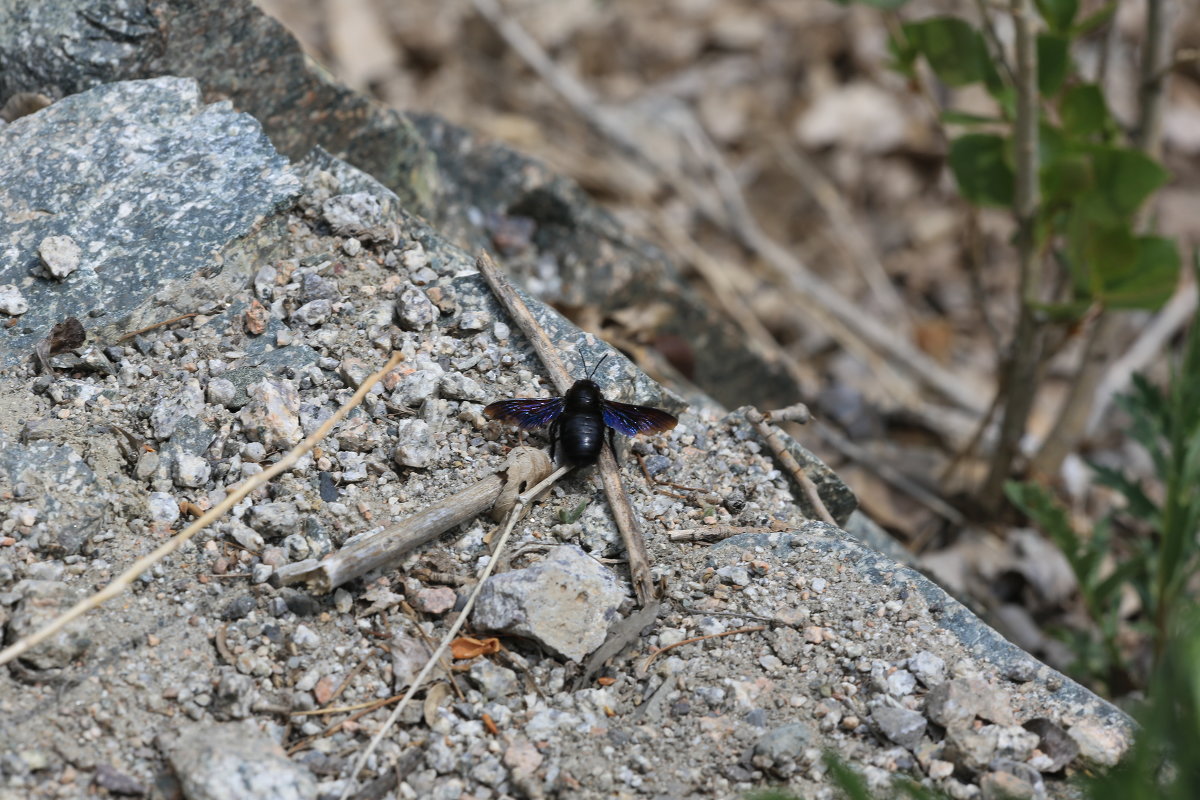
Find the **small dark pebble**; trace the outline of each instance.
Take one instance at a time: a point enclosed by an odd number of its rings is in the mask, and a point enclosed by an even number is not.
[[[273,643],[277,644],[283,642],[285,637],[281,629],[277,625],[265,624],[263,630],[263,634]]]
[[[128,796],[144,796],[147,792],[145,786],[134,778],[121,772],[108,764],[102,763],[97,766],[94,781],[96,785],[115,795]]]
[[[627,732],[623,730],[613,728],[608,730],[608,737],[613,744],[617,746],[624,746],[632,741],[632,736]]]
[[[340,494],[331,473],[324,471],[319,473],[319,494],[323,502],[333,502],[337,500]]]
[[[236,598],[226,605],[220,615],[223,620],[230,621],[238,620],[243,618],[256,608],[257,604],[257,599],[250,595],[243,595]]]
[[[645,462],[648,472],[653,476],[658,474],[670,468],[672,462],[668,457],[656,454],[645,458]]]
[[[317,600],[310,596],[301,592],[285,589],[280,593],[287,605],[288,609],[299,617],[308,617],[316,615],[320,610],[320,605]]]
[[[766,727],[767,720],[766,710],[757,708],[752,710],[746,715],[745,719],[747,723],[756,727]]]

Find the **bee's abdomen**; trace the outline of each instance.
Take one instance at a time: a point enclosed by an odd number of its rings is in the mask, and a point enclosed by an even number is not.
[[[605,427],[600,414],[575,413],[562,416],[559,441],[564,459],[577,466],[586,466],[596,462],[604,441]]]

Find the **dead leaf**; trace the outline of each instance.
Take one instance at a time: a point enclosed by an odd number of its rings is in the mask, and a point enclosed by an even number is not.
[[[444,700],[452,694],[449,684],[444,681],[431,686],[428,690],[423,705],[423,715],[426,725],[432,728],[438,717],[438,710]]]
[[[451,643],[450,648],[454,659],[458,660],[475,658],[479,656],[497,653],[502,648],[498,638],[492,637],[482,640],[466,636],[456,638]]]

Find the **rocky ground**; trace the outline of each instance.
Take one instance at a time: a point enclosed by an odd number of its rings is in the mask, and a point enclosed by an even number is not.
[[[398,569],[368,575],[324,595],[271,580],[291,563],[322,557],[411,515],[501,467],[520,436],[481,415],[486,402],[510,396],[547,396],[550,385],[524,337],[493,301],[470,256],[373,178],[320,150],[289,160],[279,155],[251,116],[203,99],[195,81],[166,77],[99,85],[0,128],[1,238],[0,283],[8,285],[0,355],[0,615],[6,647],[101,586],[315,430],[393,350],[405,358],[309,456],[139,578],[130,590],[0,671],[0,798],[101,796],[335,798],[345,792],[353,763],[463,605],[496,524],[482,516],[408,556]],[[620,447],[624,482],[642,522],[662,603],[640,610],[633,601],[618,536],[596,477],[587,470],[566,477],[520,526],[466,631],[480,643],[438,672],[381,743],[351,797],[738,797],[754,789],[784,785],[807,797],[832,797],[822,753],[833,750],[880,788],[902,774],[960,797],[1070,796],[1069,775],[1116,762],[1132,732],[1125,715],[1005,641],[927,579],[864,545],[871,530],[845,486],[811,455],[787,439],[843,530],[815,521],[802,492],[741,414],[700,395],[683,401],[547,307],[530,300],[573,371],[611,354],[596,378],[613,399],[663,406],[681,417],[677,429]],[[671,540],[671,530],[751,528],[714,546]]]

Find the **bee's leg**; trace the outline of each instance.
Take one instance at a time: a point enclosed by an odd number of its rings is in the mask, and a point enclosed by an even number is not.
[[[549,431],[550,445],[550,458],[553,464],[555,460],[555,456],[556,446],[558,442],[560,433],[560,424],[558,419],[551,423]]]
[[[615,444],[615,434],[614,429],[610,427],[607,430],[607,436],[609,448],[615,460],[617,457],[617,450]]]

